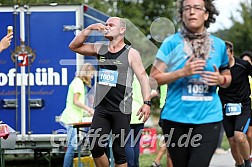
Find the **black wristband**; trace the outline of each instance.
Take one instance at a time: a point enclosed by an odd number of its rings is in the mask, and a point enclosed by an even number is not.
[[[151,108],[151,101],[144,101],[144,104],[149,105]]]

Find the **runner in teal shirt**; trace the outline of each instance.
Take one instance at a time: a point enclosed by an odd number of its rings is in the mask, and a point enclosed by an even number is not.
[[[208,33],[207,29],[211,23],[215,22],[215,15],[219,15],[215,7],[213,1],[207,0],[178,0],[178,19],[182,26],[179,32],[171,36],[164,40],[156,56],[156,60],[153,65],[150,76],[154,78],[159,85],[168,84],[169,91],[161,116],[163,123],[162,129],[165,136],[166,144],[171,157],[172,161],[174,167],[208,167],[212,156],[217,146],[221,123],[223,118],[221,102],[216,92],[216,88],[218,85],[222,87],[228,87],[231,81],[231,77],[228,62],[228,58],[224,41]]]

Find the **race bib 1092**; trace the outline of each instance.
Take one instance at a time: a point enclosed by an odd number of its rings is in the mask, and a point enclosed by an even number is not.
[[[182,100],[187,101],[211,101],[213,100],[212,91],[212,87],[211,87],[207,85],[202,81],[198,78],[191,78],[193,79],[186,80],[185,79],[183,83],[182,94]]]

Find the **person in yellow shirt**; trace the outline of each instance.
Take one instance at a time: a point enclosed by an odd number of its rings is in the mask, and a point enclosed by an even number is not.
[[[125,150],[127,161],[127,163],[128,167],[139,167],[139,163],[140,143],[140,139],[144,125],[143,119],[140,119],[139,121],[139,116],[138,118],[137,113],[142,106],[143,104],[143,98],[141,92],[141,86],[136,76],[136,75],[133,76],[132,91],[133,92],[132,99],[132,108],[130,126],[130,134],[128,135],[133,135],[129,137],[126,143]],[[158,91],[155,90],[151,91],[151,98],[157,96],[157,92]]]
[[[66,103],[66,107],[63,112],[61,116],[60,121],[66,129],[67,131],[67,147],[68,147],[64,158],[64,162],[63,167],[72,167],[73,165],[73,160],[75,151],[77,148],[77,131],[73,127],[71,124],[80,122],[84,115],[85,116],[92,115],[94,114],[94,110],[85,104],[85,97],[87,93],[85,86],[91,87],[91,80],[94,74],[95,70],[94,66],[89,63],[85,63],[81,68],[79,73],[72,81],[69,86],[68,91]]]

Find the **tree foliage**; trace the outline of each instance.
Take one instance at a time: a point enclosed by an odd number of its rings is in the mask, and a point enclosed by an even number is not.
[[[111,16],[117,16],[129,19],[145,36],[148,36],[158,47],[161,43],[152,39],[150,35],[150,29],[152,22],[156,19],[160,17],[165,17],[169,19],[174,23],[175,27],[177,27],[176,18],[176,12],[175,1],[163,0],[106,0],[57,0],[0,0],[0,5],[12,5],[16,4],[21,5],[29,5],[48,4],[54,2],[61,4],[80,4],[84,2],[89,5]],[[242,22],[237,21],[233,16],[230,18],[234,24],[230,29],[220,30],[215,34],[225,40],[228,40],[234,43],[236,53],[239,54],[245,50],[252,50],[252,6],[248,1],[240,4],[242,9],[240,12],[242,18]]]
[[[175,19],[174,18],[175,10],[175,5],[173,1],[165,0],[154,0],[156,1],[150,0],[111,0],[103,1],[103,4],[99,3],[94,1],[89,1],[87,4],[112,16],[117,16],[129,19],[135,25],[147,36],[149,34],[151,23],[156,19],[160,17],[165,17],[171,20]],[[106,6],[105,8],[103,7]]]
[[[85,3],[111,16],[116,16],[129,19],[141,32],[147,36],[158,46],[161,44],[151,39],[150,33],[150,26],[154,20],[160,17],[165,17],[176,23],[174,15],[176,10],[174,1],[164,0],[120,0],[73,0],[0,0],[0,5],[12,5],[16,4],[21,5],[32,5],[56,3],[61,4],[68,4]]]
[[[216,33],[217,35],[218,36],[225,40],[231,41],[234,45],[234,49],[237,56],[239,55],[246,50],[248,50],[252,51],[252,9],[251,5],[248,4],[250,3],[241,3],[241,9],[243,9],[239,11],[242,18],[242,20],[241,22],[236,20],[233,16],[229,19],[231,19],[233,23],[233,25],[231,28],[220,31]]]

